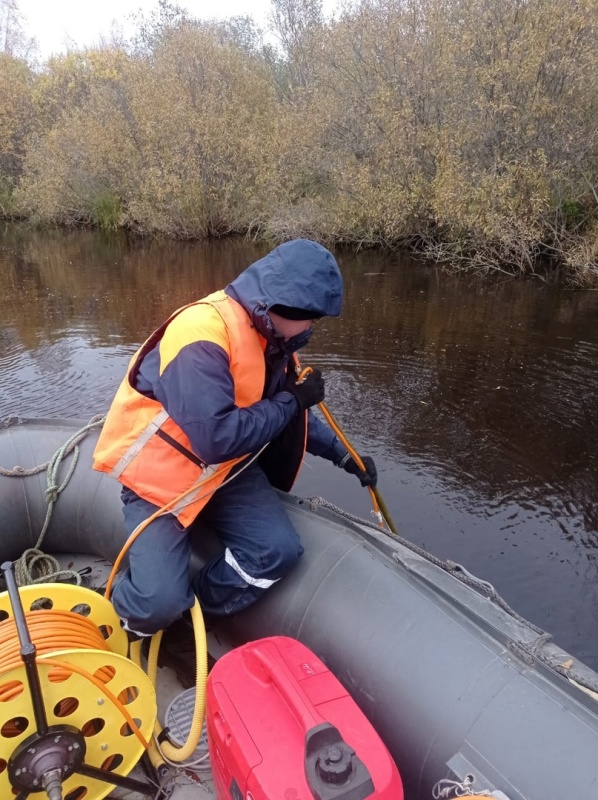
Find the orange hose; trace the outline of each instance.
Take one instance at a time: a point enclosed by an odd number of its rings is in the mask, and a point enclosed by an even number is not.
[[[194,484],[193,485],[172,499],[137,526],[127,539],[115,561],[108,579],[105,591],[105,598],[110,599],[113,584],[123,559],[126,554],[133,543],[149,525],[154,520],[165,513],[198,487]],[[208,494],[212,493],[217,489],[213,488],[201,495],[196,499],[200,499]],[[212,477],[218,474],[218,470],[215,470]]]
[[[362,471],[366,471],[365,466],[360,456],[353,448],[346,438],[344,434],[337,425],[331,413],[324,402],[320,402],[319,407],[329,424]],[[380,518],[380,508],[374,491],[371,486],[367,486],[375,513]],[[383,527],[383,522],[380,520],[380,526]]]
[[[145,520],[131,533],[118,555],[114,563],[107,582],[105,590],[105,598],[109,600],[111,595],[113,583],[117,574],[124,557],[133,543],[148,526],[151,522],[164,513],[167,508],[172,507],[179,498],[177,497],[166,506],[162,507]]]
[[[52,609],[25,612],[25,616],[31,639],[37,650],[37,664],[48,664],[53,666],[48,675],[49,682],[61,682],[74,672],[84,677],[96,686],[118,709],[127,722],[132,731],[146,749],[150,746],[122,702],[131,699],[127,697],[117,697],[105,686],[114,676],[114,670],[110,667],[101,668],[93,675],[73,664],[45,656],[60,650],[87,649],[111,651],[98,627],[90,620],[74,612]],[[22,666],[21,647],[15,622],[12,617],[0,622],[0,702],[5,702],[22,693],[24,685],[19,681],[7,681],[2,683],[2,676],[11,670]],[[61,708],[62,714],[68,714],[68,708]],[[19,730],[15,730],[13,735],[17,735]]]
[[[96,649],[108,651],[109,647],[97,626],[87,618],[73,612],[56,610],[37,610],[28,612],[25,615],[31,638],[36,647],[38,656],[64,649]],[[20,653],[20,644],[14,620],[10,618],[0,622],[0,675],[22,664]],[[0,693],[0,701],[3,699]]]
[[[123,559],[133,543],[156,518],[165,513],[196,488],[194,485],[189,488],[171,500],[147,518],[132,532],[123,546],[115,561],[108,579],[105,591],[105,599],[110,599],[113,584]],[[361,470],[365,471],[365,466],[359,455],[350,444],[329,411],[325,404],[322,402],[318,404],[329,424],[352,456]],[[384,528],[384,519],[374,490],[369,485],[368,488],[374,511],[380,526]],[[314,370],[310,366],[302,370],[297,355],[293,355],[298,375],[299,382]],[[211,493],[216,490],[212,489],[207,494]]]
[[[72,664],[49,658],[40,659],[40,663],[50,664],[56,667],[61,667],[72,672],[75,672],[89,680],[100,689],[119,710],[126,720],[130,728],[145,749],[149,749],[150,744],[141,733],[137,725],[125,707],[113,693],[104,685],[102,681],[86,671]]]
[[[318,405],[329,425],[341,441],[357,464],[360,470],[365,471],[365,466],[359,455],[354,449],[347,439],[324,402],[322,401]],[[367,487],[371,499],[374,512],[378,519],[380,527],[384,527],[384,523],[376,495],[371,486]],[[295,357],[296,368],[298,372],[298,376],[297,381],[300,382],[309,374],[314,370],[309,366],[302,369],[296,356]]]

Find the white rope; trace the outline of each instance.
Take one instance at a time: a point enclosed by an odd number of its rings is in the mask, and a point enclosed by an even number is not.
[[[40,549],[50,522],[54,506],[60,494],[67,486],[73,474],[79,459],[79,450],[78,445],[90,430],[103,425],[105,418],[101,416],[94,416],[89,423],[75,433],[57,450],[49,461],[44,464],[28,469],[17,466],[10,471],[0,467],[0,474],[9,477],[28,477],[47,470],[46,504],[47,502],[46,514],[42,529],[34,546],[27,549],[15,563],[15,578],[18,586],[74,579],[77,585],[81,585],[82,581],[80,573],[70,569],[62,569],[58,560]],[[73,458],[62,484],[58,484],[58,474],[61,464],[72,451]]]

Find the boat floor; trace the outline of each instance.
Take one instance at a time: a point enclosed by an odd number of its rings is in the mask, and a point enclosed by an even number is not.
[[[168,783],[172,787],[171,800],[214,800],[214,791],[211,771],[196,772],[182,767],[173,770],[173,781]],[[166,711],[171,701],[185,688],[180,682],[174,669],[168,666],[159,667],[157,686],[158,714],[159,721],[163,726]],[[147,800],[154,797],[155,793],[149,796],[126,789],[119,788],[113,790],[107,797],[111,800]],[[147,781],[147,775],[139,764],[129,775],[134,778],[143,781]]]

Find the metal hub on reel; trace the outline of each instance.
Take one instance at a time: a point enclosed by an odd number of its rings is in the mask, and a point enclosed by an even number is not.
[[[19,790],[30,792],[45,790],[49,800],[62,800],[62,785],[65,780],[78,770],[83,763],[86,751],[85,739],[78,729],[66,725],[50,726],[45,735],[34,734],[19,745],[8,762],[8,775],[13,787]]]

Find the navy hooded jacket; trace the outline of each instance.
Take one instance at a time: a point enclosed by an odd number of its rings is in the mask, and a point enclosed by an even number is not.
[[[298,239],[279,246],[263,258],[253,263],[225,288],[225,292],[245,309],[259,333],[266,339],[266,381],[262,400],[246,408],[236,407],[234,400],[234,385],[227,354],[219,345],[209,341],[196,341],[183,348],[160,375],[159,345],[146,355],[139,369],[136,385],[138,391],[159,401],[188,437],[194,451],[209,463],[219,463],[257,450],[280,434],[298,412],[297,402],[291,394],[282,390],[287,366],[293,351],[306,344],[308,336],[301,335],[285,342],[275,332],[268,313],[272,306],[280,305],[312,311],[315,317],[340,315],[344,285],[337,263],[329,251],[312,240]],[[307,451],[338,464],[347,451],[328,425],[309,411]]]

